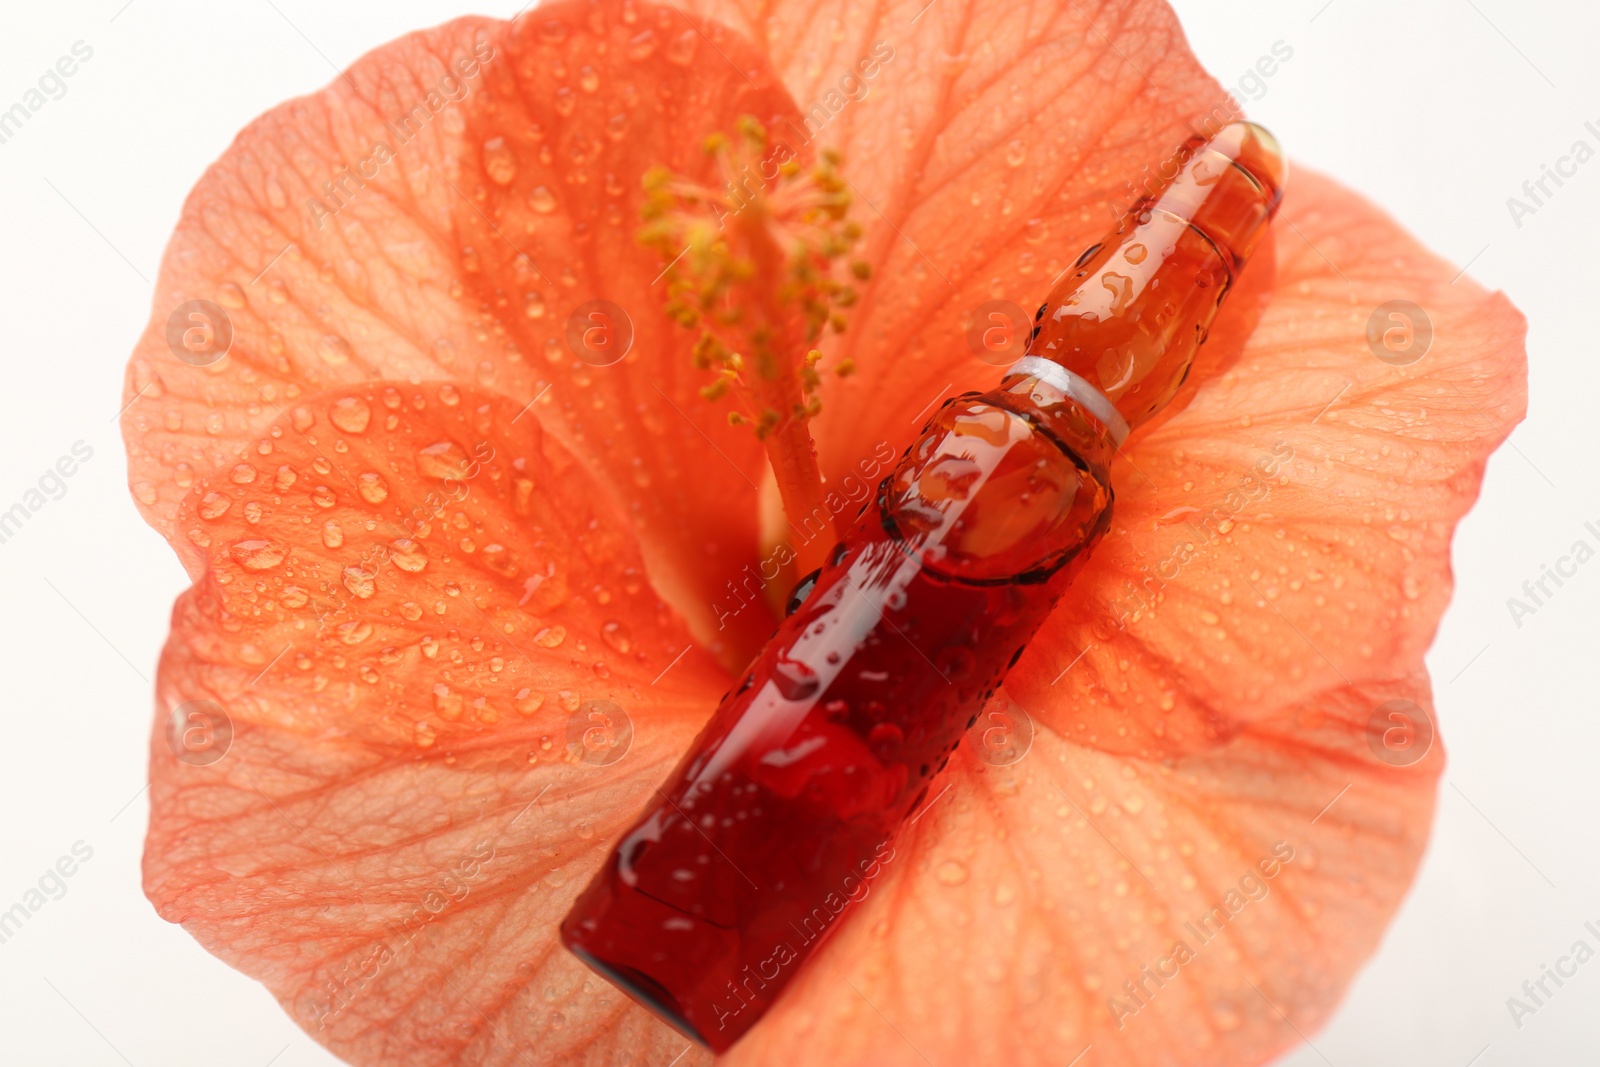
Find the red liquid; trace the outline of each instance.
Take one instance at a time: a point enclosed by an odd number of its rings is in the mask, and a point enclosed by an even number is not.
[[[689,1036],[722,1052],[755,1023],[893,857],[892,838],[1075,575],[1109,522],[1111,434],[1088,410],[1046,379],[1011,373],[999,389],[946,401],[872,500],[734,692],[730,693],[635,827],[623,839],[561,926],[566,947]],[[1108,396],[1130,425],[1142,422],[1170,400],[1238,267],[1253,248],[1278,199],[1282,167],[1263,131],[1235,124],[1204,150],[1194,141],[1177,178],[1159,201],[1143,201],[1055,287],[1041,311],[1029,352],[1070,369]]]

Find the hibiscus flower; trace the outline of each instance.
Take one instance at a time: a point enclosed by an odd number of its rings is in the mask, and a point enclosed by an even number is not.
[[[191,573],[159,670],[144,886],[162,915],[269,988],[306,1032],[354,1064],[706,1063],[710,1058],[558,947],[557,923],[773,625],[772,557],[796,511],[900,452],[937,398],[999,377],[963,340],[973,310],[995,300],[1030,307],[1186,136],[1234,112],[1163,5],[941,0],[873,6],[561,1],[506,22],[471,17],[387,44],[314,96],[286,103],[250,125],[192,193],[162,266],[152,321],[128,368],[125,425],[133,496]],[[1303,169],[1176,402],[1118,458],[1115,521],[1088,568],[1005,682],[1010,729],[1030,742],[959,750],[862,903],[727,1060],[739,1064],[1062,1064],[1092,1045],[1093,1064],[1260,1064],[1323,1024],[1398,905],[1426,843],[1442,760],[1423,657],[1450,593],[1449,538],[1526,399],[1522,319],[1348,191]],[[670,317],[663,259],[635,239],[652,169],[720,187],[727,158],[704,150],[749,115],[811,168],[831,158],[860,230],[855,298],[815,345],[775,344],[776,376],[811,412],[764,427],[755,392],[720,397],[693,335]],[[741,281],[753,300],[781,298],[783,260]]]

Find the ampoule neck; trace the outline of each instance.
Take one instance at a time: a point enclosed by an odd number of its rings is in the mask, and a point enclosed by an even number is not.
[[[1102,395],[1097,402],[1064,368],[1045,366],[1043,361],[1031,364],[1026,359],[1007,373],[1000,386],[986,395],[988,399],[1023,416],[1047,433],[1100,477],[1104,475],[1128,430],[1113,406]]]
[[[1186,378],[1193,359],[1237,273],[1258,245],[1281,199],[1285,168],[1276,141],[1261,127],[1242,122],[1227,125],[1209,140],[1196,137],[1179,149],[1173,179],[1159,191],[1136,202],[1110,234],[1091,246],[1058,278],[1037,315],[1026,355],[1057,364],[1110,402],[1130,429],[1145,423],[1169,403]]]

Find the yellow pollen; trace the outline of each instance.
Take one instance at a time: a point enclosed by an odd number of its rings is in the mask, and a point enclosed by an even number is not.
[[[783,411],[802,421],[820,412],[820,352],[812,346],[828,331],[841,332],[849,325],[843,312],[860,299],[854,284],[871,277],[867,263],[849,256],[864,230],[847,216],[852,196],[840,172],[841,155],[828,149],[807,169],[786,144],[774,143],[760,121],[744,115],[731,133],[713,133],[702,142],[705,152],[716,161],[718,188],[655,166],[645,175],[640,243],[657,250],[668,264],[665,311],[672,320],[698,334],[691,350],[695,366],[716,376],[700,393],[709,402],[738,391],[748,407],[763,412],[752,424],[759,437],[774,431]],[[839,260],[850,276],[844,282],[833,276]]]
[[[872,276],[869,266],[852,252],[865,233],[848,215],[851,197],[838,153],[825,149],[811,166],[748,115],[729,133],[714,134],[702,142],[715,176],[701,181],[654,166],[645,176],[640,243],[657,251],[666,265],[666,314],[696,336],[691,348],[694,365],[711,378],[699,391],[705,402],[732,401],[727,423],[751,428],[763,447],[791,525],[821,515],[834,524],[809,423],[821,412],[822,336],[847,329],[845,310],[859,301],[858,286]],[[792,564],[801,574],[820,565],[832,539],[820,536],[796,545]],[[842,378],[854,369],[847,359],[834,368]]]

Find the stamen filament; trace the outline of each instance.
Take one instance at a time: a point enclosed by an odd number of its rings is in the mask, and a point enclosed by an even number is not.
[[[731,395],[750,416],[735,410],[727,417],[733,425],[751,425],[766,449],[786,516],[794,529],[834,528],[835,517],[824,504],[824,482],[808,423],[821,409],[818,345],[825,330],[842,331],[847,324],[843,311],[857,301],[854,285],[871,276],[866,263],[851,262],[848,279],[833,278],[832,262],[846,255],[861,235],[860,226],[845,219],[850,203],[848,186],[838,174],[839,156],[828,152],[807,172],[785,145],[769,146],[765,130],[754,119],[742,118],[735,134],[708,137],[705,148],[718,164],[720,190],[656,167],[646,177],[647,199],[640,239],[670,260],[667,313],[684,327],[701,331],[694,348],[695,365],[715,375],[700,393],[710,403]],[[796,562],[800,574],[815,568],[831,546],[831,537],[797,537]],[[843,360],[833,368],[842,377],[854,368]]]

